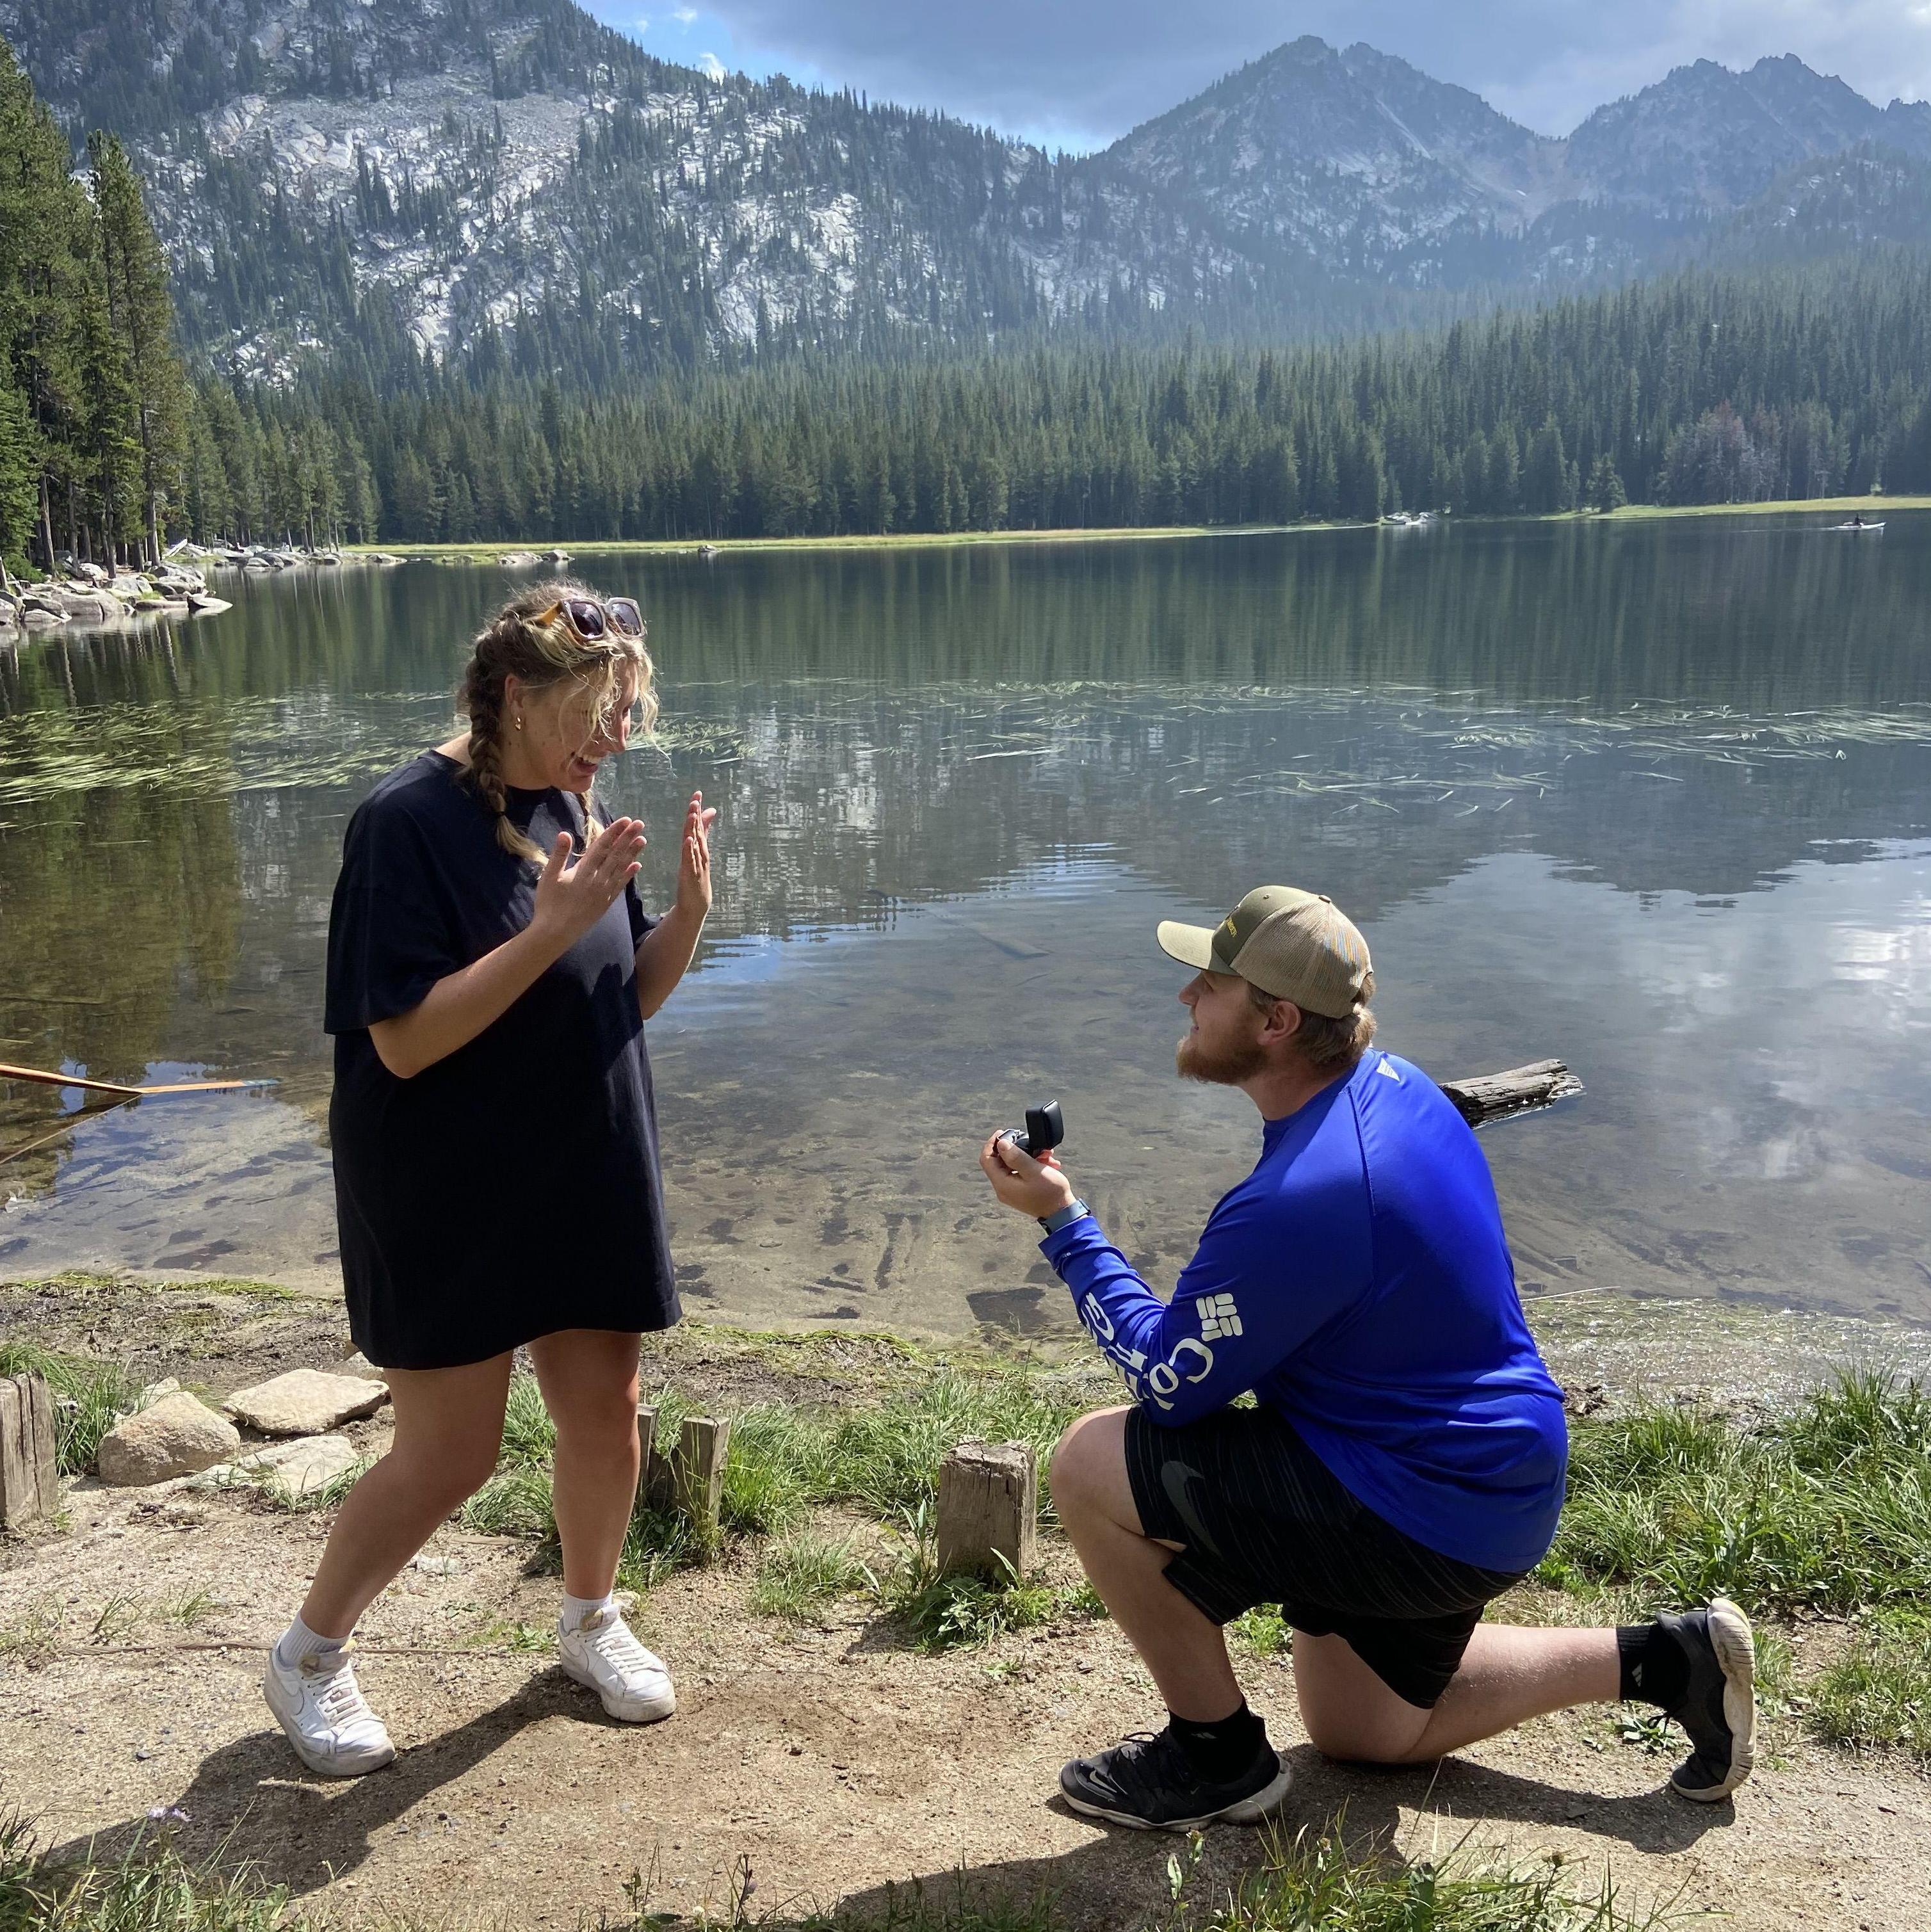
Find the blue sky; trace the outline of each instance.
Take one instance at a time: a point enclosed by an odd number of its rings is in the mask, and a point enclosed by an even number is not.
[[[1056,146],[1096,148],[1281,43],[1311,32],[1341,46],[1362,40],[1435,76],[1475,89],[1503,111],[1547,134],[1566,134],[1593,107],[1659,80],[1671,68],[1701,57],[1740,68],[1764,56],[1793,52],[1879,102],[1931,95],[1931,0],[1622,0],[1612,8],[1598,0],[967,0],[934,6],[905,0],[711,0],[703,8],[587,0],[592,11],[661,57],[864,91],[875,98],[944,110]]]

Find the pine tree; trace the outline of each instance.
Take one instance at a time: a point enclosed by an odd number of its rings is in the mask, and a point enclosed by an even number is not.
[[[150,557],[158,567],[163,555],[163,520],[181,503],[188,435],[188,387],[173,340],[173,312],[166,264],[143,204],[140,185],[119,140],[98,133],[87,143],[110,328],[123,358],[134,410],[135,436],[141,452],[140,484]]]

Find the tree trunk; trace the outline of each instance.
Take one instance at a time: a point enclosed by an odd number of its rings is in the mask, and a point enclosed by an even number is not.
[[[56,556],[51,521],[50,488],[47,476],[44,469],[40,480],[41,533],[44,549],[44,566],[50,577],[54,574]]]

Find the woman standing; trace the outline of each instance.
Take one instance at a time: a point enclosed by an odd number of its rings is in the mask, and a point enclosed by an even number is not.
[[[560,1660],[617,1719],[644,1723],[670,1715],[676,1700],[666,1669],[628,1630],[611,1596],[639,1472],[636,1418],[639,1336],[679,1318],[665,1227],[651,1078],[642,1029],[686,971],[710,904],[710,812],[695,794],[686,811],[675,904],[658,920],[644,913],[634,884],[644,832],[629,818],[599,825],[592,790],[600,765],[655,717],[653,674],[637,604],[556,581],[517,596],[475,640],[460,699],[470,730],[383,778],[350,819],[330,920],[326,1023],[336,1043],[331,1127],[346,1294],[354,1340],[389,1382],[395,1441],[344,1502],[302,1610],[271,1654],[264,1693],[302,1762],[322,1774],[353,1776],[390,1762],[395,1748],[356,1683],[348,1639],[362,1611],[496,1466],[515,1348],[527,1346],[557,1432],[553,1495],[564,1570]]]

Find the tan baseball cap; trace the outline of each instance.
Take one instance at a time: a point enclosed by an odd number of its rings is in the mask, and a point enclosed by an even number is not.
[[[1197,970],[1236,974],[1263,991],[1325,1018],[1341,1018],[1372,997],[1374,980],[1368,949],[1360,932],[1326,896],[1275,884],[1251,890],[1218,926],[1210,929],[1164,920],[1157,927],[1158,943],[1169,956]]]

